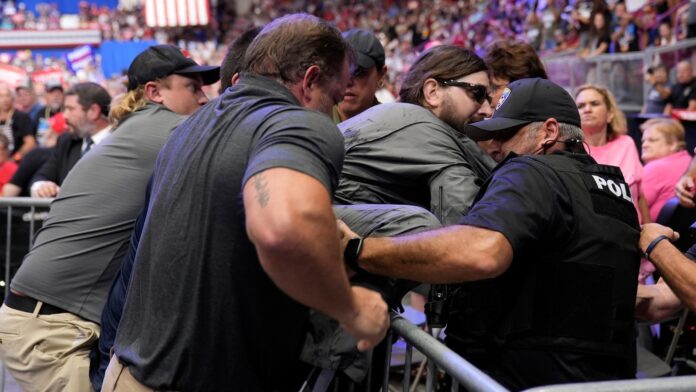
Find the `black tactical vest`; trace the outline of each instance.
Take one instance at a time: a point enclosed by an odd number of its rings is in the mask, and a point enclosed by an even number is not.
[[[636,212],[631,200],[629,189],[617,167],[596,164],[586,155],[562,153],[549,155],[516,157],[540,168],[542,173],[553,173],[565,186],[571,198],[574,227],[563,241],[534,244],[528,253],[515,255],[510,268],[498,278],[458,285],[453,297],[447,334],[476,352],[491,356],[509,349],[535,349],[616,356],[635,361],[633,308],[635,301],[640,255],[638,244],[640,230]],[[485,183],[478,198],[484,194],[489,184]],[[555,192],[550,189],[539,189],[539,192]],[[530,175],[537,175],[534,170],[530,170]]]

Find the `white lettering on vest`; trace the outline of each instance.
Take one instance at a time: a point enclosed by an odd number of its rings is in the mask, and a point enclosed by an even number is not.
[[[594,179],[599,190],[604,190],[606,186],[610,192],[616,196],[622,198],[627,201],[633,203],[627,187],[625,183],[618,184],[612,180],[607,180],[603,178],[596,175],[592,175],[593,179]]]

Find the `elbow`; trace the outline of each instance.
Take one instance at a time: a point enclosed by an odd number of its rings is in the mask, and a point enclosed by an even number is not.
[[[496,257],[492,257],[488,258],[484,258],[479,261],[477,269],[480,279],[488,279],[495,278],[503,274],[508,268],[509,264],[504,263]]]
[[[494,257],[477,257],[473,263],[471,259],[463,260],[458,257],[450,262],[453,267],[451,278],[452,283],[456,282],[473,281],[496,278],[501,275],[507,270],[507,266],[502,263]],[[467,266],[464,268],[461,266]]]
[[[280,253],[287,250],[293,240],[291,224],[281,217],[276,217],[272,221],[262,222],[247,222],[247,233],[250,239],[257,249],[260,254],[273,254]]]

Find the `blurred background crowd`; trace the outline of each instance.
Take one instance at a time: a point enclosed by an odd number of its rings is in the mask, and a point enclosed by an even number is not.
[[[377,33],[385,48],[390,82],[395,83],[422,50],[441,43],[450,43],[481,52],[492,42],[499,39],[516,39],[530,43],[543,57],[558,53],[572,52],[585,59],[602,54],[640,51],[650,47],[668,46],[696,35],[696,31],[689,31],[689,22],[696,23],[696,10],[689,11],[689,1],[663,0],[650,1],[558,0],[437,1],[399,0],[359,1],[353,0],[319,1],[315,0],[293,1],[256,0],[240,6],[240,2],[220,1],[208,3],[211,17],[207,26],[163,27],[151,26],[145,21],[144,3],[139,1],[111,1],[112,5],[81,1],[69,15],[56,3],[36,3],[33,7],[22,1],[4,0],[2,4],[2,17],[0,32],[47,31],[66,29],[98,30],[102,41],[171,43],[186,49],[197,62],[208,64],[220,64],[229,44],[248,28],[262,25],[282,14],[305,11],[334,22],[342,30],[361,28]],[[118,79],[123,70],[109,69],[107,75],[100,66],[101,55],[97,53],[91,66],[73,73],[63,57],[26,48],[0,49],[0,64],[14,65],[30,72],[60,69],[66,81],[94,81],[109,85],[111,92],[119,86],[108,82]]]

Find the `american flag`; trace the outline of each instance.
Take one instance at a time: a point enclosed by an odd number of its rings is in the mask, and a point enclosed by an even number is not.
[[[205,25],[209,24],[210,18],[210,5],[209,0],[144,0],[144,7],[147,25],[153,27],[166,27],[189,26]]]

